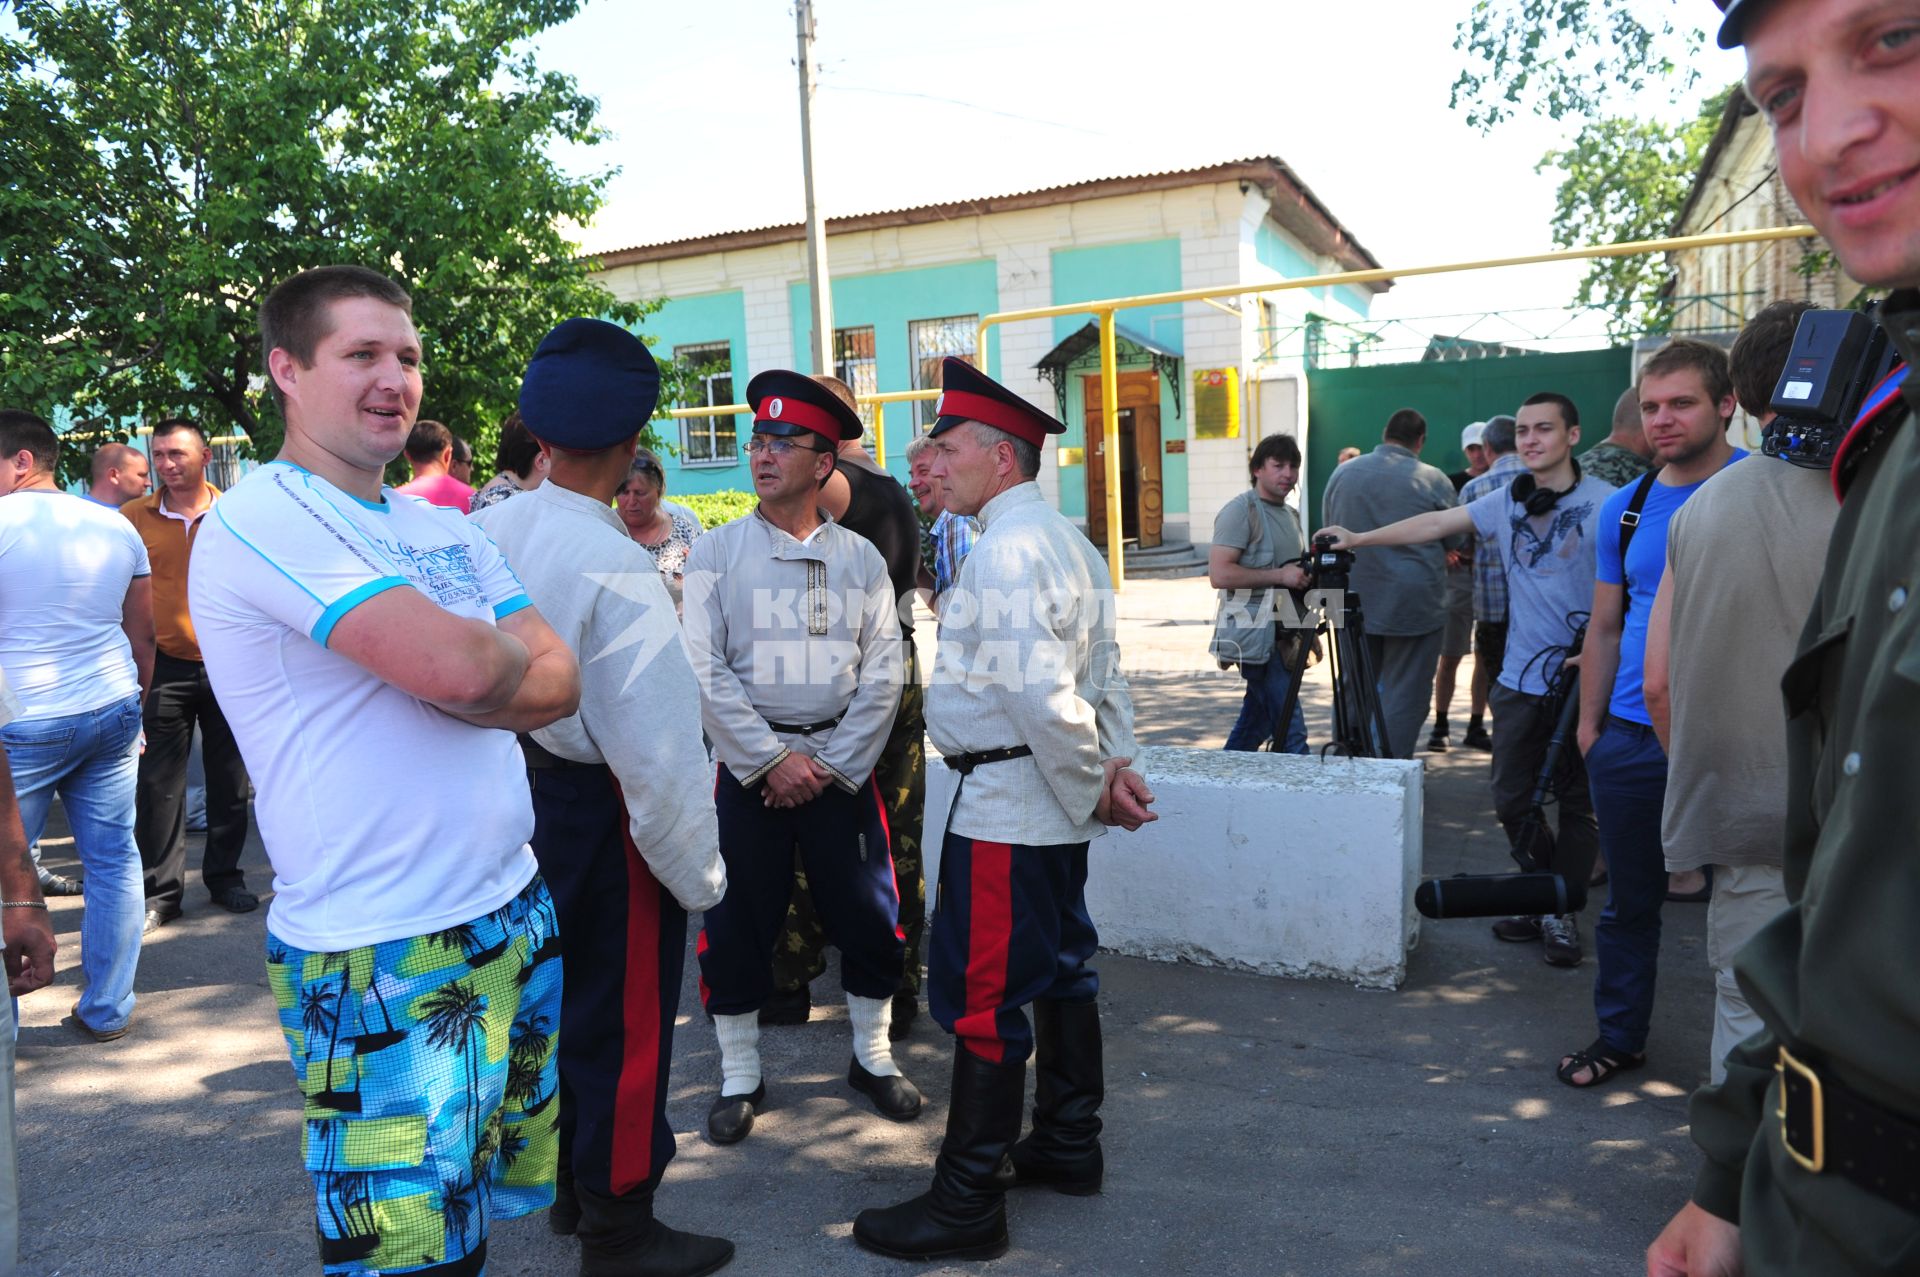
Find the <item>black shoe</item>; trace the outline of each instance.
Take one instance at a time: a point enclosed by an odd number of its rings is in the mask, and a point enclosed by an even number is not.
[[[1450,748],[1449,741],[1449,733],[1436,729],[1430,736],[1426,744],[1427,752],[1448,752]]]
[[[912,1024],[919,1014],[919,1006],[917,996],[910,990],[899,990],[893,997],[889,1036],[890,1041],[899,1041],[909,1036]]]
[[[717,1096],[708,1114],[708,1129],[710,1137],[716,1144],[729,1145],[744,1139],[752,1129],[758,1107],[764,1103],[766,1091],[764,1081],[748,1095]]]
[[[1463,743],[1465,747],[1487,752],[1491,752],[1493,746],[1489,732],[1482,726],[1476,725],[1470,725],[1463,738]]]
[[[811,1009],[810,986],[803,985],[796,989],[784,992],[775,991],[758,1011],[758,1022],[764,1026],[786,1026],[803,1025],[809,1022]]]
[[[1541,918],[1533,916],[1512,916],[1492,924],[1491,930],[1496,939],[1508,942],[1521,943],[1542,940]]]
[[[43,896],[60,896],[67,897],[84,895],[84,887],[81,881],[55,872],[42,870],[39,874],[39,883]]]
[[[234,886],[212,893],[212,901],[222,908],[234,913],[245,913],[254,911],[260,905],[258,896],[242,887]]]
[[[1103,1125],[1097,1113],[1104,1099],[1103,1051],[1097,1002],[1076,1003],[1041,1000],[1034,1002],[1036,1049],[1036,1089],[1032,1133],[1015,1144],[1010,1152],[1011,1187],[1046,1186],[1066,1195],[1087,1196],[1100,1192],[1103,1180],[1103,1153],[1098,1139]]]
[[[896,1121],[908,1121],[918,1116],[922,1106],[922,1097],[913,1083],[901,1075],[876,1075],[867,1070],[856,1058],[850,1064],[847,1081],[852,1088],[870,1097],[881,1115]]]
[[[151,934],[180,916],[179,911],[165,911],[149,907],[145,914],[142,929],[143,936]]]
[[[620,1197],[609,1197],[575,1186],[582,1210],[578,1233],[581,1247],[579,1277],[704,1277],[726,1266],[736,1254],[734,1244],[726,1239],[673,1230],[653,1217],[653,1191],[644,1190]]]
[[[893,1206],[862,1211],[853,1223],[853,1236],[861,1247],[889,1257],[915,1260],[996,1258],[1008,1249],[1004,1191],[1000,1170],[1019,1128],[1025,1077],[1025,1062],[989,1063],[963,1047],[956,1047],[948,1125],[928,1192]]]
[[[563,1236],[572,1235],[577,1231],[583,1213],[576,1193],[571,1168],[564,1160],[556,1169],[556,1191],[554,1205],[548,1209],[548,1226],[554,1234]]]

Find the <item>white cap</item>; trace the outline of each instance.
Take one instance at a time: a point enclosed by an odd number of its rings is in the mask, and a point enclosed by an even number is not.
[[[1468,448],[1482,445],[1486,422],[1476,422],[1467,425],[1463,430],[1461,438],[1461,446],[1463,451]]]

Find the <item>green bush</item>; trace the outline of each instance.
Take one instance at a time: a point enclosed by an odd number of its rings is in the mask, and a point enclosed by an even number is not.
[[[669,494],[671,499],[691,509],[700,520],[703,527],[712,528],[751,513],[757,504],[758,497],[752,492],[733,490],[723,490],[717,492],[693,494]]]

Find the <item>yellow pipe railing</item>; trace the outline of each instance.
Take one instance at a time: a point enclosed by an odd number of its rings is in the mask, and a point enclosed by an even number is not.
[[[1670,252],[1743,243],[1811,237],[1818,233],[1809,225],[1677,237],[1557,250],[1545,253],[1404,268],[1385,268],[1329,273],[1256,284],[1233,284],[1024,309],[984,315],[977,323],[975,354],[984,367],[988,328],[1012,322],[1092,314],[1101,321],[1101,362],[1103,450],[1107,459],[1107,554],[1114,591],[1121,591],[1124,578],[1121,523],[1118,512],[1118,433],[1112,321],[1117,310],[1209,300],[1225,297],[1372,282],[1467,271]]]

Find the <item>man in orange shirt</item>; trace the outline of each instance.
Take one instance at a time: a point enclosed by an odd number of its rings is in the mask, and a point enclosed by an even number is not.
[[[201,732],[207,781],[207,834],[201,877],[215,903],[237,914],[255,910],[259,898],[246,889],[239,863],[248,830],[248,777],[235,740],[209,683],[188,609],[188,561],[201,521],[221,495],[204,477],[211,451],[204,431],[190,419],[172,418],[157,423],[151,438],[152,462],[159,489],[122,507],[147,549],[152,568],[156,639],[155,671],[142,718],[147,744],[138,766],[135,831],[144,870],[146,906],[144,929],[148,933],[181,915],[186,859],[185,798],[189,752],[196,724]]]

